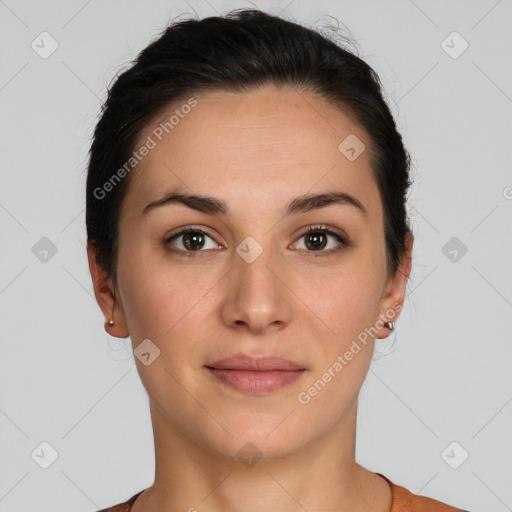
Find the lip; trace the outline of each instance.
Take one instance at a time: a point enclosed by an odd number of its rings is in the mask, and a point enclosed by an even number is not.
[[[257,357],[244,354],[238,354],[234,356],[228,357],[206,365],[207,367],[216,369],[237,370],[260,371],[267,371],[280,370],[287,371],[304,370],[304,367],[290,360],[277,356],[271,356]]]
[[[209,373],[226,385],[243,392],[251,394],[261,394],[273,392],[298,380],[307,369],[296,363],[278,356],[254,357],[243,354],[239,354],[205,365]]]

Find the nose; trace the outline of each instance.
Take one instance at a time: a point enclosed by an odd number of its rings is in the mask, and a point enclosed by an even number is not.
[[[253,260],[243,252],[246,247],[241,244],[240,253],[233,253],[232,271],[226,275],[227,283],[221,311],[223,321],[231,328],[242,329],[256,333],[272,330],[280,330],[289,323],[292,313],[292,304],[293,296],[286,284],[285,267],[278,257],[273,257],[270,250],[264,250]],[[255,249],[249,244],[250,250]]]

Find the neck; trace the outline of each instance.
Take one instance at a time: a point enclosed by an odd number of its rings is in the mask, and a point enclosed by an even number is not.
[[[156,470],[154,484],[137,498],[131,512],[145,512],[196,511],[221,512],[232,511],[257,512],[275,510],[286,512],[301,512],[305,510],[346,511],[354,512],[365,511],[389,512],[391,505],[391,492],[388,485],[381,477],[367,470],[355,462],[355,443],[357,402],[348,418],[340,422],[335,432],[331,432],[292,453],[278,453],[271,450],[260,452],[256,447],[246,445],[243,451],[236,450],[231,454],[213,452],[210,448],[183,436],[179,430],[172,428],[161,414],[158,408],[151,404],[151,415],[154,429]],[[241,459],[237,452],[246,454]],[[253,455],[252,461],[247,455]]]

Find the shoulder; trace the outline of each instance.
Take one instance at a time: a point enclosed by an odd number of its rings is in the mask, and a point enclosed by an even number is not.
[[[97,512],[129,512],[131,509],[133,504],[136,499],[145,489],[143,489],[132,496],[127,500],[126,501],[107,508],[103,509]]]
[[[407,489],[392,482],[386,477],[378,472],[377,474],[385,479],[391,487],[392,495],[392,507],[390,512],[470,512],[442,502],[432,498],[414,494]]]

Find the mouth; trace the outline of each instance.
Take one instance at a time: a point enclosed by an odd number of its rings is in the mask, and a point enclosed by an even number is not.
[[[205,369],[215,378],[223,384],[242,392],[253,394],[264,394],[273,392],[295,382],[306,372],[306,368],[292,361],[279,357],[274,356],[258,358],[241,354],[227,358],[205,365]]]

